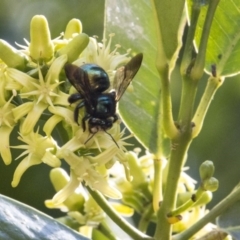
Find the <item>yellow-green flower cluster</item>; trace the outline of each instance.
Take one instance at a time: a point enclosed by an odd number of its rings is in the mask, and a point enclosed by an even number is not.
[[[154,184],[154,158],[149,152],[139,158],[139,151],[131,152],[126,151],[126,138],[118,120],[108,132],[100,131],[93,135],[87,131],[83,132],[82,128],[73,119],[75,106],[70,106],[67,99],[74,90],[67,82],[63,69],[65,64],[69,62],[79,66],[85,63],[94,63],[99,65],[109,74],[110,80],[113,79],[116,68],[129,60],[128,53],[122,55],[117,52],[120,46],[118,45],[111,51],[112,34],[109,41],[105,39],[100,43],[94,38],[90,38],[82,32],[82,26],[80,20],[74,19],[69,22],[64,33],[58,39],[51,39],[48,23],[44,16],[34,16],[30,25],[30,42],[26,41],[27,46],[20,46],[22,50],[17,50],[1,39],[0,41],[0,132],[2,143],[0,147],[0,154],[6,165],[12,162],[11,149],[22,149],[23,151],[18,158],[22,160],[17,167],[13,177],[12,186],[16,187],[19,183],[24,172],[31,166],[44,163],[53,168],[50,176],[56,192],[52,199],[45,202],[46,206],[50,208],[58,208],[66,212],[82,226],[92,227],[101,222],[105,218],[105,214],[98,205],[86,192],[82,184],[100,192],[110,199],[122,199],[123,204],[117,202],[111,203],[117,211],[126,216],[130,216],[135,211],[147,218],[142,219],[140,229],[146,231],[144,223],[149,223],[149,219],[156,221],[155,212],[161,207],[159,203],[164,196],[165,177],[168,170],[167,160],[162,158],[162,176],[160,185],[163,191],[159,191],[158,206],[153,207]],[[216,190],[218,184],[212,176],[213,170],[208,162],[201,171],[204,181],[199,189],[195,191],[195,182],[183,170],[178,185],[178,206],[183,206],[172,212],[168,220],[174,222],[173,228],[175,232],[181,232],[202,217],[206,212],[205,205],[211,198],[210,191]],[[15,126],[19,127],[18,139],[23,143],[15,147],[10,145],[9,137]],[[61,136],[63,144],[59,144],[58,139],[54,139],[54,131],[65,131]],[[69,166],[69,175],[59,168],[63,159]],[[199,201],[194,204],[190,201],[192,196],[197,196]],[[80,109],[79,118],[83,118],[85,109]],[[182,220],[178,221],[178,215],[174,214],[180,212]],[[87,227],[79,231],[88,231]]]
[[[108,168],[118,161],[126,167],[127,163],[124,153],[126,144],[118,121],[108,133],[100,131],[91,138],[92,134],[87,131],[83,132],[82,128],[73,119],[74,106],[70,106],[68,101],[70,85],[66,79],[63,66],[68,62],[79,65],[89,62],[99,64],[108,72],[113,74],[117,67],[128,60],[127,53],[123,55],[117,53],[118,46],[111,52],[111,35],[109,41],[104,40],[103,43],[98,43],[95,38],[90,38],[82,30],[81,22],[76,19],[71,20],[66,27],[65,33],[56,39],[52,39],[47,20],[44,16],[37,15],[32,18],[30,26],[30,41],[25,40],[27,46],[20,46],[21,50],[16,49],[4,41],[0,40],[0,131],[2,142],[0,152],[5,164],[11,164],[11,147],[24,150],[17,159],[22,159],[13,176],[12,186],[16,187],[25,171],[33,165],[44,163],[54,168],[61,166],[61,160],[65,160],[69,164],[70,172],[70,178],[69,183],[54,196],[52,202],[53,206],[60,206],[83,182],[92,188],[98,190],[108,197],[117,199],[121,198],[121,194],[109,179]],[[17,124],[19,128],[19,134],[18,138],[23,144],[16,146],[10,146],[9,137],[12,130]],[[59,123],[63,126],[60,131],[65,131],[62,147],[57,140],[53,136],[53,130],[58,131]],[[84,109],[81,109],[79,118],[82,118]],[[109,134],[113,137],[116,143],[112,140]]]
[[[91,196],[88,195],[85,189],[76,181],[74,182],[72,174],[69,176],[62,168],[56,168],[52,170],[50,174],[51,180],[55,189],[58,193],[53,199],[45,201],[45,205],[49,208],[59,208],[62,212],[67,212],[68,216],[78,222],[79,228],[79,232],[80,232],[90,238],[93,228],[97,227],[99,223],[103,222],[106,217],[105,213]],[[112,202],[111,204],[114,208],[118,212],[122,215],[127,216],[132,216],[133,210],[130,208],[117,202]],[[68,191],[72,193],[70,195],[65,193]],[[67,199],[63,200],[66,195],[68,195]],[[71,221],[66,224],[70,225]],[[100,184],[104,184],[103,182],[99,182]],[[60,202],[61,195],[63,197]]]
[[[122,202],[128,206],[132,207],[136,211],[143,216],[145,215],[147,219],[151,219],[153,222],[156,221],[156,216],[153,207],[152,207],[154,191],[154,156],[148,152],[144,155],[140,157],[138,156],[140,152],[138,148],[134,150],[136,151],[125,153],[128,160],[129,170],[130,174],[133,178],[132,181],[127,181],[125,177],[124,171],[120,172],[121,167],[116,165],[110,170],[116,185],[123,195]],[[177,233],[185,230],[202,218],[208,211],[206,209],[206,204],[212,199],[212,195],[211,191],[207,190],[202,191],[202,183],[197,190],[196,187],[196,181],[189,176],[183,169],[179,180],[177,189],[178,193],[177,205],[182,211],[178,214],[182,214],[180,218],[176,217],[169,218],[169,222],[173,224],[173,231]],[[168,162],[166,159],[162,159],[162,180],[161,184],[163,189],[162,198],[164,198],[164,186],[167,184],[166,179],[168,168]],[[217,227],[213,224],[208,223],[195,237],[199,237],[210,231],[212,229]],[[197,194],[195,203],[190,199]],[[192,203],[187,206],[189,200]],[[198,194],[200,188],[201,194]],[[181,206],[185,206],[185,208],[181,208]],[[144,225],[140,227],[144,229]],[[160,203],[159,207],[161,207]]]

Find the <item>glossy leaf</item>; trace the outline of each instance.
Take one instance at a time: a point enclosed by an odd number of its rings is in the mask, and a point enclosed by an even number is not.
[[[153,152],[155,151],[156,133],[156,122],[158,114],[160,90],[160,81],[155,67],[156,51],[156,43],[155,28],[150,1],[141,0],[137,2],[133,0],[106,0],[105,13],[105,38],[111,33],[115,33],[115,37],[113,39],[114,44],[118,43],[119,44],[126,49],[132,48],[131,53],[143,53],[143,62],[141,67],[134,79],[132,84],[134,89],[132,93],[126,91],[120,101],[119,106],[121,116],[128,128],[132,131],[142,144]]]
[[[22,240],[39,239],[72,240],[87,240],[88,238],[84,237],[76,232],[65,226],[61,224],[52,218],[40,212],[33,208],[2,195],[0,195],[0,224],[1,228],[0,233],[0,239]]]
[[[217,8],[215,14],[211,29],[210,36],[208,40],[206,59],[205,67],[208,72],[211,72],[212,64],[216,65],[217,74],[223,76],[228,76],[237,74],[240,70],[240,66],[239,62],[240,56],[240,34],[239,30],[240,26],[240,0],[234,0],[228,1],[220,0]],[[206,14],[207,13],[208,5],[202,6],[201,14],[199,18],[198,26],[196,34],[196,40],[198,46],[199,44],[201,35]]]

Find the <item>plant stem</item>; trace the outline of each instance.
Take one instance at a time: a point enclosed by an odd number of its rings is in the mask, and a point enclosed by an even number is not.
[[[125,232],[134,239],[143,240],[152,240],[154,239],[144,234],[140,231],[134,227],[118,214],[105,198],[104,196],[97,191],[93,191],[90,187],[87,186],[87,188],[89,192],[94,199],[108,216]]]
[[[192,128],[192,126],[191,119],[192,119],[194,103],[197,89],[197,83],[196,81],[192,81],[188,76],[184,76],[183,79],[182,84],[183,82],[182,89],[181,102],[180,107],[178,120],[178,124],[181,129],[181,131],[184,131],[185,128]]]
[[[169,212],[176,208],[177,190],[178,183],[182,168],[185,162],[188,149],[192,140],[192,122],[191,122],[198,80],[202,77],[205,61],[207,42],[209,36],[211,23],[219,0],[210,0],[209,6],[202,34],[199,50],[196,60],[191,67],[192,61],[191,56],[192,42],[195,31],[197,20],[199,13],[199,8],[196,8],[196,16],[192,16],[195,22],[193,24],[188,36],[188,47],[185,51],[185,61],[182,67],[183,84],[182,91],[182,95],[178,120],[178,126],[176,127],[173,120],[171,96],[170,93],[170,79],[172,63],[170,62],[175,58],[171,59],[164,48],[163,34],[161,22],[159,23],[160,16],[159,18],[158,12],[154,12],[158,25],[158,32],[157,32],[159,44],[158,43],[157,67],[161,81],[161,104],[160,108],[162,128],[164,132],[171,140],[172,147],[168,169],[167,183],[162,204],[157,214],[157,226],[155,234],[155,239],[162,240],[170,240],[172,232],[172,227],[167,218]],[[156,1],[152,2],[156,5]],[[159,168],[157,165],[156,170]]]
[[[143,212],[138,225],[138,229],[143,232],[146,232],[148,227],[150,223],[151,218],[153,214],[153,208],[151,203],[149,204],[148,205]]]
[[[208,109],[215,93],[218,88],[223,84],[224,79],[215,77],[209,77],[209,79],[206,88],[202,97],[199,105],[192,121],[194,122],[195,126],[193,129],[192,136],[193,138],[197,136],[200,132],[202,128],[203,123]]]
[[[215,12],[217,7],[220,0],[210,0],[208,9],[202,32],[199,48],[195,63],[191,71],[191,78],[194,80],[198,80],[202,77],[205,63],[205,59],[207,46],[209,36],[212,23]]]
[[[204,190],[200,187],[194,195],[195,195],[196,200],[195,201],[191,200],[193,199],[191,198],[183,204],[176,209],[169,213],[169,216],[175,216],[179,215],[188,210],[199,200],[204,193]]]
[[[167,180],[167,184],[164,195],[164,200],[157,214],[157,228],[155,234],[155,238],[159,240],[166,240],[170,239],[171,235],[171,226],[167,220],[167,214],[173,210],[176,206],[177,188],[178,182],[180,175],[184,162],[189,145],[191,141],[190,138],[190,134],[185,134],[180,135],[177,139],[172,142],[173,147],[169,161],[169,166]]]
[[[171,139],[172,139],[178,135],[178,131],[174,123],[172,112],[172,105],[170,89],[169,69],[166,67],[167,68],[162,71],[159,71],[159,73],[161,80],[161,98],[160,111],[162,118],[162,130],[163,128],[165,134]]]
[[[156,0],[152,0],[153,15],[155,22],[156,26],[157,46],[157,53],[156,66],[160,76],[161,84],[161,104],[159,105],[160,109],[159,110],[160,116],[158,120],[161,124],[165,134],[171,139],[175,137],[178,133],[177,129],[175,126],[172,113],[172,104],[170,92],[170,78],[171,72],[175,64],[177,57],[177,53],[181,45],[179,40],[181,37],[179,31],[183,25],[183,17],[182,17],[185,1],[181,0],[177,1]]]
[[[230,193],[230,194],[219,203],[207,214],[193,225],[187,229],[183,232],[174,236],[173,239],[174,240],[182,240],[189,239],[196,233],[201,229],[208,223],[212,221],[221,214],[227,209],[235,203],[240,200],[240,188],[238,185],[238,188]]]
[[[100,231],[110,240],[117,240],[117,237],[115,236],[113,231],[111,231],[113,230],[109,228],[107,222],[106,224],[106,220],[104,220],[99,226]]]
[[[197,1],[193,1],[193,4],[191,13],[191,17],[190,26],[188,29],[186,43],[185,43],[183,55],[180,68],[181,74],[183,76],[188,74],[191,69],[191,65],[193,64],[192,60],[193,62],[192,56],[194,47],[193,44],[194,37],[200,12],[201,8],[201,3]]]
[[[154,178],[153,195],[153,206],[154,212],[157,212],[159,208],[159,203],[162,202],[163,198],[162,186],[163,182],[162,184],[163,165],[163,159],[159,158],[161,159],[154,159]]]

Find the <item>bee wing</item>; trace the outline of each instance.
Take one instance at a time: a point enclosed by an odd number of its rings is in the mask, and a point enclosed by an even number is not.
[[[135,56],[124,66],[117,69],[113,82],[113,88],[116,92],[116,101],[119,101],[125,91],[130,83],[131,82],[138,71],[141,65],[143,57],[143,55],[144,54],[140,53]]]
[[[91,102],[91,97],[92,91],[88,78],[87,73],[83,70],[77,66],[72,64],[66,64],[65,67],[65,72],[67,77],[70,82],[76,89],[84,98],[90,105]]]

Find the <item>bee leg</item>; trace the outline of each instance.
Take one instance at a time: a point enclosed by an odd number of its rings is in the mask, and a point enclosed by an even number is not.
[[[86,128],[86,122],[84,122],[90,118],[90,115],[88,114],[86,115],[82,118],[82,124],[83,132],[85,132]]]
[[[76,93],[73,94],[68,97],[68,102],[71,104],[79,100],[83,99],[84,98],[80,95],[82,94]]]
[[[116,114],[114,115],[113,116],[113,122],[112,123],[116,122],[119,118],[117,114]]]
[[[83,101],[77,105],[74,111],[74,120],[79,126],[78,119],[79,113],[79,109],[85,106],[85,101]]]

